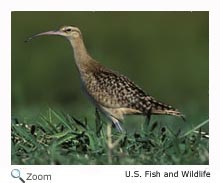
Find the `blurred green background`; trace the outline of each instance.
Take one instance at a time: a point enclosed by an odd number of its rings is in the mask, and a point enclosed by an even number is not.
[[[81,91],[78,73],[74,64],[72,49],[68,41],[62,37],[54,36],[40,37],[24,44],[24,40],[30,36],[37,33],[56,29],[63,25],[75,25],[81,29],[88,52],[102,64],[127,76],[147,92],[159,100],[172,105],[180,109],[187,117],[191,121],[200,122],[208,118],[209,105],[208,104],[208,88],[209,80],[208,76],[209,56],[209,16],[208,12],[12,12],[12,42],[12,115],[33,118],[36,116],[48,106],[58,108],[82,118],[88,115],[93,111],[93,107],[84,96]]]

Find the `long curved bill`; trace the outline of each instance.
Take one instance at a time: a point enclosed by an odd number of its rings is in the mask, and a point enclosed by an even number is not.
[[[49,31],[41,33],[36,34],[30,37],[26,40],[24,41],[27,42],[28,42],[34,38],[39,36],[50,35],[58,35],[63,36],[63,33],[62,32],[58,30],[59,31]]]

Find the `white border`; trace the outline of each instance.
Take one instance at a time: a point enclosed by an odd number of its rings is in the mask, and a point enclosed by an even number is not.
[[[1,171],[0,182],[14,182],[19,181],[11,179],[10,172],[12,168],[17,167],[25,172],[30,171],[38,173],[45,172],[51,172],[55,177],[52,182],[57,183],[62,181],[87,182],[126,182],[164,182],[164,179],[145,179],[141,180],[137,179],[126,179],[124,176],[124,170],[158,170],[165,171],[163,170],[192,169],[207,169],[211,171],[212,175],[211,179],[166,179],[166,182],[211,182],[218,182],[219,180],[218,175],[220,175],[220,149],[219,144],[220,122],[220,118],[218,114],[220,98],[219,97],[220,92],[219,81],[220,59],[219,55],[220,51],[220,30],[219,21],[220,15],[217,2],[200,0],[201,1],[191,0],[180,1],[172,0],[167,1],[163,0],[148,1],[138,0],[132,2],[115,0],[107,1],[103,1],[97,0],[93,1],[77,0],[61,0],[63,1],[47,0],[30,1],[22,0],[17,1],[9,0],[7,1],[1,1],[0,22],[1,22],[0,33],[1,54],[0,55],[0,84],[1,88],[0,101],[0,115],[1,119],[0,136],[0,147],[1,151],[0,162],[0,169]],[[210,62],[209,67],[210,75],[210,161],[210,166],[50,166],[10,166],[11,162],[10,141],[10,118],[11,114],[10,110],[11,100],[11,43],[11,11],[29,11],[77,11],[81,10],[88,11],[118,11],[116,10],[125,11],[192,11],[210,11]]]

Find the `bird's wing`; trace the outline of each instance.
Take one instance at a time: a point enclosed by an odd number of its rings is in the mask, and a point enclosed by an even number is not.
[[[105,107],[112,108],[121,108],[123,107],[135,109],[142,111],[143,111],[140,106],[141,106],[146,109],[150,107],[151,103],[146,101],[147,97],[148,99],[152,99],[153,98],[148,95],[139,87],[126,77],[110,70],[103,69],[99,69],[98,71],[92,73],[91,81],[86,84],[89,95],[90,95],[94,98],[97,103]]]
[[[89,81],[86,85],[88,93],[93,99],[99,105],[105,108],[110,108],[113,110],[119,108],[124,110],[123,114],[136,113],[144,113],[149,117],[151,113],[154,114],[163,114],[174,115],[182,117],[184,116],[178,110],[171,106],[163,103],[156,100],[151,96],[147,94],[138,86],[126,77],[110,70],[104,69],[99,69],[96,71],[91,73],[87,81]]]

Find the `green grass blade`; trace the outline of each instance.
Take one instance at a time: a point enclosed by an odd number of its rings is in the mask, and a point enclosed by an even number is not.
[[[185,133],[181,136],[179,137],[181,138],[187,136],[200,128],[205,125],[209,122],[209,119],[208,119],[204,121],[199,124],[190,130]]]
[[[67,120],[62,118],[62,116],[53,110],[51,108],[51,113],[61,122],[69,129],[72,130],[74,130],[72,126],[71,127],[71,123],[70,125]]]

